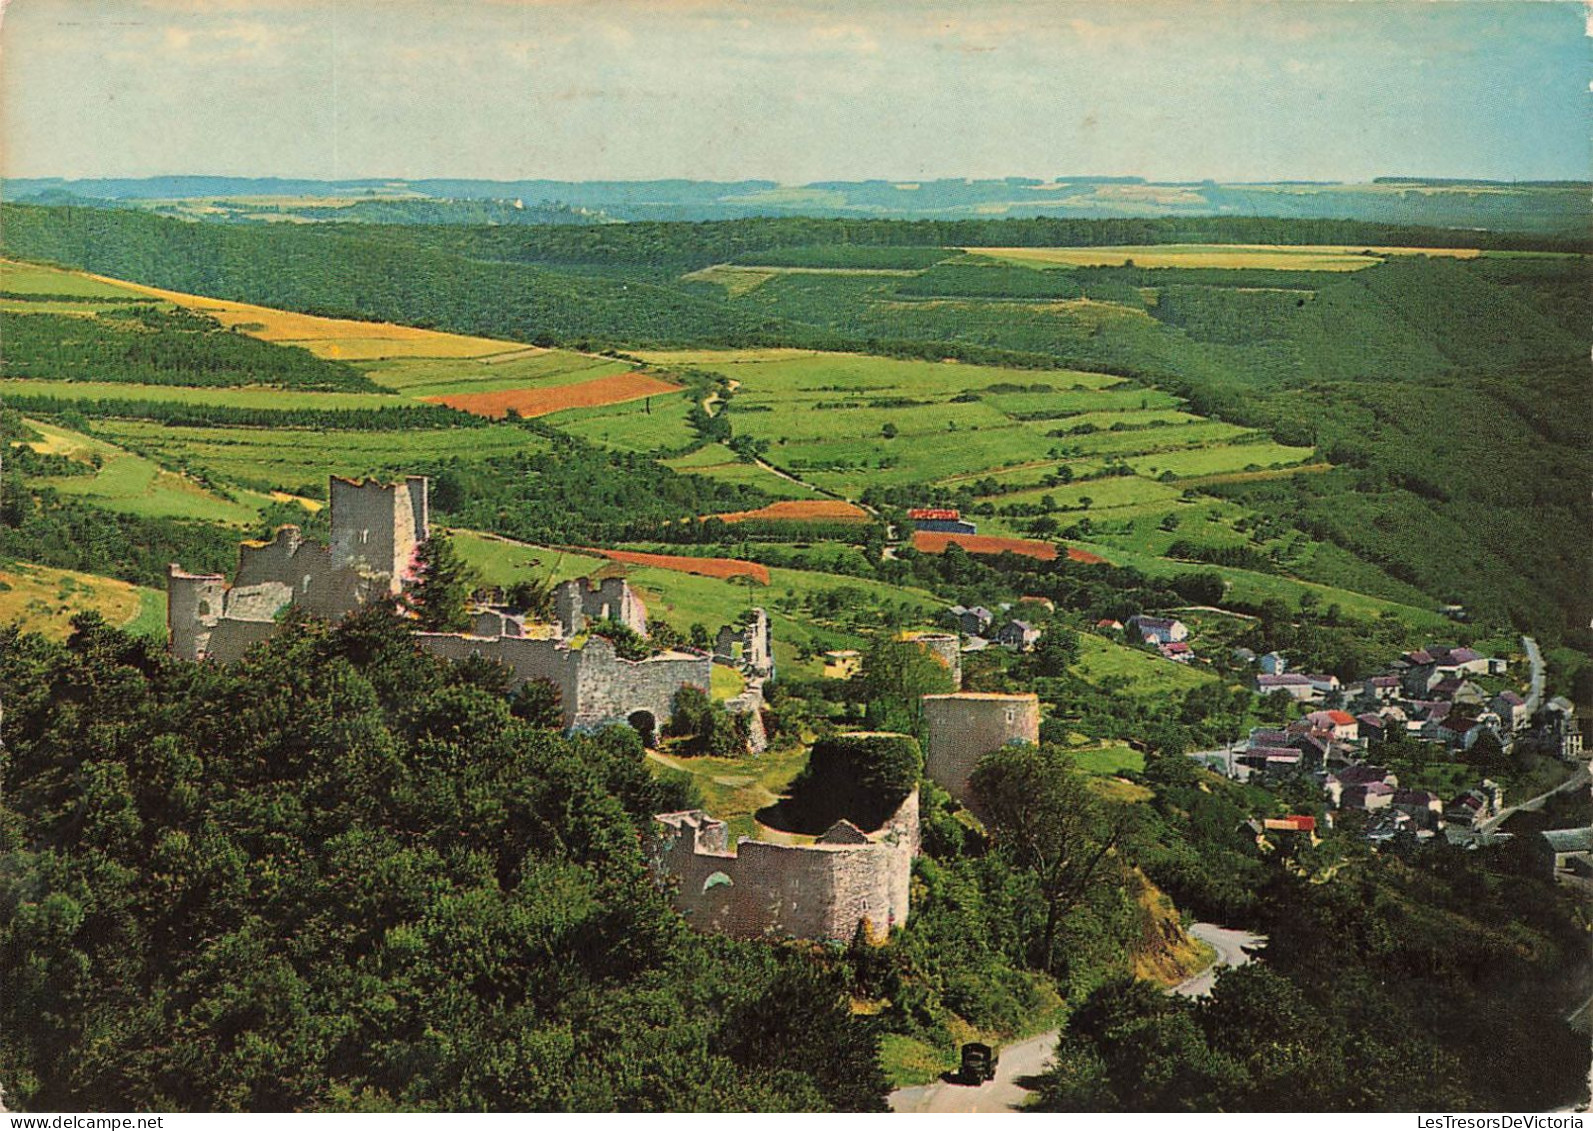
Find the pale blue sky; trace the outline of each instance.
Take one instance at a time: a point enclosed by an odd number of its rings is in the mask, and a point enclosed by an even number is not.
[[[594,179],[762,177],[792,183],[831,179],[1139,174],[1152,179],[1364,179],[1390,173],[1495,178],[1588,178],[1590,44],[1580,4],[1530,0],[1362,0],[1354,3],[1317,0],[988,0],[964,3],[793,0],[9,0],[0,29],[0,168],[9,176],[135,176],[186,173],[332,178],[363,176]]]

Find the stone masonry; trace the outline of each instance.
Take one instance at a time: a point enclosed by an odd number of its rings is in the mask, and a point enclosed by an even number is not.
[[[779,844],[744,838],[732,849],[726,824],[699,810],[657,815],[647,847],[654,878],[671,891],[672,903],[695,930],[746,939],[802,938],[850,941],[862,923],[873,938],[881,938],[907,921],[912,860],[918,850],[919,795],[915,789],[882,828],[869,834],[843,819],[810,844]]]
[[[1039,744],[1039,704],[1036,694],[961,693],[924,696],[922,700],[928,731],[926,773],[965,806],[974,807],[969,778],[981,757],[1011,742]]]
[[[961,657],[961,640],[956,634],[919,632],[908,635],[904,638],[915,642],[943,665],[951,673],[953,689],[960,689],[962,685]]]
[[[270,542],[241,544],[238,570],[230,586],[222,575],[193,575],[174,564],[168,567],[168,626],[171,652],[185,659],[235,662],[253,644],[272,635],[282,611],[295,606],[319,617],[336,621],[377,596],[396,596],[413,574],[415,551],[428,534],[427,479],[413,476],[400,483],[360,482],[333,477],[330,482],[332,545],[322,546],[305,540],[296,526],[283,526]]]
[[[770,623],[767,612],[761,608],[755,608],[750,611],[748,623],[738,628],[727,625],[719,630],[714,650],[715,659],[722,663],[739,667],[750,675],[765,678],[773,676],[774,668]]]
[[[241,659],[249,647],[276,634],[282,613],[293,606],[325,620],[338,620],[375,598],[397,596],[413,579],[416,548],[430,535],[426,478],[410,476],[400,483],[357,482],[333,477],[330,483],[332,544],[324,546],[305,540],[297,527],[284,526],[270,542],[242,544],[237,574],[230,586],[224,575],[189,575],[173,564],[168,571],[168,623],[170,652],[185,659],[231,663]],[[696,651],[668,651],[637,662],[620,658],[608,640],[594,636],[577,649],[568,642],[595,620],[612,620],[647,635],[646,605],[622,578],[609,578],[596,583],[588,579],[567,581],[554,591],[558,626],[532,626],[499,610],[482,610],[468,634],[416,633],[417,642],[429,652],[457,661],[477,655],[501,661],[514,673],[514,685],[543,678],[559,689],[566,728],[583,730],[627,722],[650,737],[669,720],[676,692],[684,685],[711,692],[711,657]],[[755,690],[743,709],[762,706]]]
[[[601,637],[591,637],[578,649],[562,640],[529,638],[521,636],[482,637],[462,634],[416,633],[416,640],[425,650],[456,662],[476,655],[503,663],[513,674],[511,689],[533,679],[543,679],[558,687],[566,729],[590,730],[613,724],[629,723],[645,734],[655,734],[671,717],[674,695],[684,686],[693,686],[709,693],[712,661],[705,653],[670,650],[635,662],[617,656],[611,643]]]
[[[554,591],[555,615],[562,636],[569,638],[586,631],[588,621],[611,621],[622,624],[642,636],[648,636],[647,610],[644,603],[622,578],[611,577],[594,584],[588,579],[573,579],[560,584]]]

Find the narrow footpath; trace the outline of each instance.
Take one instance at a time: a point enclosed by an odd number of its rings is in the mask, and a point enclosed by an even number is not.
[[[896,1090],[888,1097],[891,1110],[898,1113],[1003,1113],[1019,1111],[1031,1094],[1022,1082],[1045,1071],[1059,1036],[1059,1030],[1053,1030],[1001,1048],[995,1078],[975,1088],[942,1080],[932,1084]],[[1196,923],[1188,933],[1213,947],[1217,957],[1205,971],[1168,990],[1172,994],[1198,998],[1210,993],[1220,967],[1241,966],[1250,960],[1249,951],[1265,945],[1265,937],[1208,923]]]

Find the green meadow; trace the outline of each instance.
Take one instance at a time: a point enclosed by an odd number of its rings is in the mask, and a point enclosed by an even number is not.
[[[267,410],[310,409],[316,410],[381,409],[409,403],[402,398],[378,393],[341,393],[268,388],[193,387],[170,385],[147,385],[117,382],[66,381],[26,378],[2,378],[0,382],[0,396],[46,396],[61,400],[149,401]]]
[[[253,428],[179,427],[144,421],[96,420],[95,433],[139,450],[171,466],[187,466],[215,477],[259,490],[322,491],[329,475],[357,477],[383,469],[399,469],[413,461],[446,459],[477,460],[546,448],[547,441],[512,424],[470,429],[439,429],[383,432]]]
[[[525,356],[509,355],[504,361],[496,358],[410,358],[364,363],[359,366],[379,385],[411,397],[419,398],[450,394],[485,393],[532,387],[556,387],[632,370],[633,366],[624,362],[562,350],[530,351]]]

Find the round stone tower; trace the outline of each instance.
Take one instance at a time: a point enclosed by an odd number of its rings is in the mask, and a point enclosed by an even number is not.
[[[968,779],[982,756],[1011,742],[1039,743],[1039,703],[1036,694],[961,693],[923,696],[923,708],[928,731],[927,775],[965,805],[974,807]]]
[[[922,632],[908,633],[905,638],[916,643],[930,653],[951,673],[953,689],[960,689],[962,684],[960,657],[961,653],[961,644],[960,637],[954,634]]]

